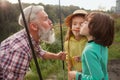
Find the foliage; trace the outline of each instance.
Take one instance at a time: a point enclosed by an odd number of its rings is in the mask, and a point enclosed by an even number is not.
[[[109,60],[116,59],[120,59],[120,47],[119,49],[120,43],[118,44],[119,43],[114,43],[109,49]]]
[[[9,36],[21,29],[23,28],[19,26],[17,22],[17,18],[18,18],[20,12],[18,4],[12,4],[7,1],[6,2],[7,6],[3,7],[1,1],[0,2],[0,42]],[[56,37],[56,41],[52,44],[47,44],[43,42],[41,43],[40,44],[44,50],[45,50],[56,53],[62,50],[61,43],[60,28],[59,19],[60,15],[58,9],[59,11],[59,6],[57,5],[45,5],[41,3],[38,4],[45,6],[45,10],[48,14],[49,18],[53,21],[54,25],[55,33]],[[64,76],[62,68],[62,61],[56,60],[46,60],[38,59],[38,61],[42,74],[44,80],[49,74],[54,73],[56,74],[57,73],[58,80],[62,80],[62,79]],[[120,43],[120,15],[115,14],[111,14],[115,19],[115,39],[113,44],[109,49],[109,57],[110,61],[112,59],[120,58],[120,47],[119,49]],[[61,7],[62,11],[61,13],[62,21],[62,25],[63,33],[62,31],[63,37],[63,41],[64,43],[64,38],[66,33],[67,27],[65,27],[64,21],[65,17],[72,13],[74,10],[79,9],[80,9],[79,7],[70,5],[71,6],[63,6]],[[35,65],[33,61],[31,61],[31,67],[32,71],[28,72],[28,73],[25,78],[27,78],[24,80],[38,80],[37,72],[36,69]],[[31,4],[25,4],[24,2],[23,7],[23,8]],[[65,66],[65,75],[67,75],[67,71]],[[66,76],[65,79],[67,80]],[[32,4],[35,5],[37,4]]]
[[[16,22],[12,22],[6,21],[7,22],[2,22],[4,23],[0,24],[0,42],[6,38],[7,37],[11,35],[19,30],[23,28],[24,27],[20,27]]]
[[[115,22],[115,28],[116,26],[115,31],[118,32],[120,31],[120,30],[120,17],[116,19]]]
[[[120,47],[119,49],[120,43],[120,31],[118,32],[116,32],[115,37],[114,43],[112,45],[109,49],[109,60],[114,59],[120,59]]]
[[[120,58],[120,53],[119,55],[120,51],[120,47],[119,49],[120,43],[120,15],[118,14],[111,14],[115,20],[115,36],[114,41],[112,45],[111,47],[110,45],[109,52],[109,60],[113,59],[117,59]]]
[[[1,28],[0,34],[1,38],[0,36],[0,42],[10,35],[11,34],[16,32],[22,28],[20,27],[19,26],[17,22],[18,22],[17,20],[20,13],[20,9],[18,4],[13,4],[7,1],[4,1],[4,6],[1,4],[3,4],[2,0],[0,0],[0,30]],[[58,24],[60,15],[59,12],[60,14],[59,10],[59,6],[57,5],[45,5],[41,3],[37,4],[40,5],[44,6],[45,10],[48,14],[49,17],[55,25],[57,22]],[[61,10],[62,8],[61,13],[62,19],[62,23],[64,22],[64,18],[68,15],[72,13],[75,9],[79,9],[80,8],[76,6],[72,6],[73,5],[69,6],[61,6]],[[38,5],[36,4],[31,4],[23,3],[22,6],[24,8],[30,5]],[[9,27],[6,26],[10,25],[9,26]],[[5,32],[8,31],[8,33]]]
[[[115,30],[116,32],[120,32],[120,15],[118,14],[111,14],[115,20]]]

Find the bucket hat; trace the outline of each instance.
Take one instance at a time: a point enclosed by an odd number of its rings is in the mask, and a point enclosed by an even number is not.
[[[66,26],[69,27],[70,27],[72,17],[79,14],[82,16],[84,16],[88,13],[84,10],[75,10],[73,13],[66,17],[65,22]]]

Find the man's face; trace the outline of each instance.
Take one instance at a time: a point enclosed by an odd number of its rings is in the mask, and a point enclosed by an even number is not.
[[[42,40],[48,43],[53,43],[55,40],[55,36],[54,31],[52,27],[52,23],[50,19],[49,19],[47,14],[45,14],[47,13],[43,11],[38,13],[38,19],[39,17],[38,22],[38,27],[39,31],[38,29],[38,34],[41,40]]]

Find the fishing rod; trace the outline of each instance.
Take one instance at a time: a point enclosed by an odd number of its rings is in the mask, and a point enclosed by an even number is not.
[[[21,11],[22,17],[24,22],[25,28],[27,33],[28,39],[32,53],[32,54],[36,67],[39,78],[39,80],[43,80],[40,69],[38,63],[35,53],[32,43],[29,32],[25,18],[25,15],[24,15],[22,7],[21,2],[22,1],[18,0],[20,9]]]
[[[61,44],[62,52],[64,50],[63,47],[63,38],[62,29],[62,25],[61,12],[61,5],[60,0],[59,1],[59,18],[60,28],[60,32],[61,40]],[[62,61],[63,66],[62,64],[63,71],[64,69],[64,61]],[[65,70],[64,72],[64,80],[65,78]]]

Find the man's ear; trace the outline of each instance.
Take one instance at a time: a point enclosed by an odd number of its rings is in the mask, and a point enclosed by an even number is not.
[[[31,29],[35,31],[38,30],[38,26],[36,24],[32,23],[29,24],[29,25]]]

